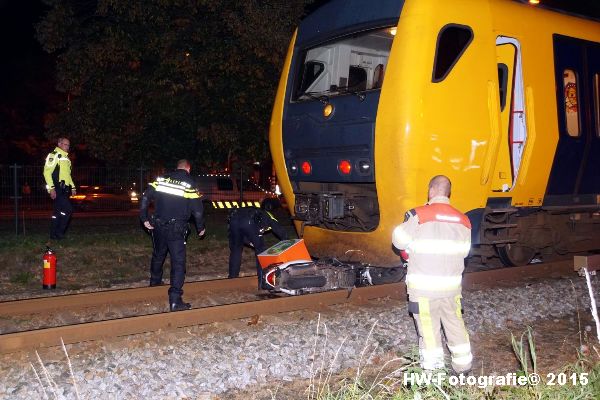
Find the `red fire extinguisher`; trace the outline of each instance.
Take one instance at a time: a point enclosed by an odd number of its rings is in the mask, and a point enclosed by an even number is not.
[[[43,257],[43,289],[56,289],[56,264],[57,260],[56,255],[51,248],[47,247]]]

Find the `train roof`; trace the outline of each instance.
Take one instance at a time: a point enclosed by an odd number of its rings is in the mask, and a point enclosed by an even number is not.
[[[528,0],[509,0],[516,2],[521,3],[526,5],[551,11],[566,15],[600,22],[600,1],[596,0],[572,1],[574,0],[540,0],[540,3],[536,5],[530,5]],[[329,7],[336,8],[334,3],[343,3],[346,7],[352,0],[320,0],[306,7],[306,14],[303,19],[307,18],[314,12],[323,8]],[[384,3],[395,3],[400,6],[405,2],[402,0],[392,0],[394,1],[385,0]]]

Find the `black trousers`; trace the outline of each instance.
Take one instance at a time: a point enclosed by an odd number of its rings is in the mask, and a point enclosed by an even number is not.
[[[254,224],[251,224],[244,220],[231,219],[229,227],[229,245],[230,249],[229,268],[229,278],[237,278],[239,275],[241,264],[241,260],[244,244],[249,243],[253,245],[255,253],[256,254],[263,252],[266,248],[263,237],[259,234],[258,229]],[[262,269],[257,258],[256,262],[258,281],[258,287],[261,288],[262,278]]]
[[[56,197],[54,200],[54,207],[52,216],[50,237],[54,239],[61,239],[65,234],[73,209],[69,199],[70,194],[70,190],[64,191],[57,187],[56,192]]]
[[[163,266],[168,251],[170,255],[171,265],[170,273],[169,304],[182,301],[183,290],[182,290],[185,279],[186,269],[186,248],[185,239],[187,228],[187,222],[176,222],[165,224],[155,223],[155,228],[151,231],[153,239],[153,250],[150,268],[151,273],[150,282],[151,285],[157,285],[162,283]]]

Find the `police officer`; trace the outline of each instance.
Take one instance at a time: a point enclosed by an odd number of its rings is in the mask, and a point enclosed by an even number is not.
[[[395,228],[392,237],[393,245],[398,249],[407,251],[409,259],[406,282],[409,299],[409,310],[416,322],[419,345],[420,359],[422,368],[430,370],[444,368],[444,354],[439,327],[443,326],[451,356],[453,371],[458,374],[467,372],[471,369],[472,357],[470,342],[462,317],[461,306],[461,283],[464,266],[464,259],[469,253],[471,242],[471,226],[468,218],[449,204],[451,189],[451,182],[446,176],[438,175],[431,179],[429,184],[428,201],[426,205],[412,209],[406,213],[404,223]]]
[[[54,202],[54,207],[52,216],[50,238],[55,240],[59,240],[63,238],[65,234],[69,220],[73,210],[69,197],[76,194],[75,185],[71,176],[71,162],[68,157],[68,153],[70,146],[70,141],[66,138],[59,138],[56,148],[46,156],[43,174],[46,184],[46,188],[51,198]]]
[[[167,252],[169,252],[171,261],[170,286],[168,291],[170,311],[178,311],[190,309],[192,304],[183,302],[182,298],[186,269],[186,238],[188,234],[188,223],[191,214],[194,218],[197,232],[199,237],[203,237],[205,232],[202,202],[196,188],[195,183],[189,173],[192,165],[186,160],[178,160],[177,171],[158,178],[150,184],[148,188],[143,194],[140,209],[140,218],[144,226],[151,232],[153,239],[153,250],[150,271],[151,269],[150,286],[162,285],[163,265]],[[151,201],[155,202],[155,212],[152,218],[148,218],[148,206]]]
[[[244,244],[247,243],[253,247],[256,255],[266,250],[266,248],[263,237],[264,232],[272,231],[279,240],[287,240],[287,235],[285,231],[272,214],[262,209],[251,207],[235,209],[230,213],[229,220],[229,245],[230,249],[229,268],[229,273],[228,278],[238,278],[241,265],[241,258]],[[258,289],[262,289],[262,269],[257,258]]]

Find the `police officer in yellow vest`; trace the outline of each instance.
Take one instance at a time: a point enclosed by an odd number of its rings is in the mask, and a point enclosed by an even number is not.
[[[148,188],[143,194],[140,209],[140,218],[145,228],[149,229],[153,239],[153,250],[150,269],[151,271],[150,286],[162,285],[163,265],[168,251],[171,260],[170,287],[168,291],[170,311],[178,311],[190,309],[192,304],[183,302],[182,298],[186,269],[186,240],[188,233],[188,221],[193,215],[198,237],[203,237],[205,232],[202,200],[196,189],[195,181],[190,175],[191,165],[186,159],[178,160],[177,170],[162,177],[151,183]],[[153,200],[155,204],[155,211],[152,217],[148,217],[148,206]]]
[[[76,191],[74,183],[71,176],[71,162],[68,157],[68,153],[70,146],[70,141],[66,138],[59,138],[56,148],[47,155],[43,172],[47,190],[54,203],[54,207],[51,224],[51,239],[59,240],[64,237],[71,214],[73,209],[69,199],[71,195],[75,195]]]
[[[451,189],[451,182],[446,176],[438,175],[429,182],[428,203],[407,212],[404,223],[395,228],[392,235],[392,242],[395,247],[408,253],[408,269],[406,279],[407,290],[409,297],[409,310],[415,320],[418,332],[420,359],[422,368],[432,370],[444,367],[444,356],[440,328],[443,327],[451,355],[452,369],[458,374],[467,372],[471,369],[472,357],[470,342],[462,317],[461,302],[461,284],[464,267],[464,259],[469,253],[471,242],[471,226],[468,218],[449,204]]]

